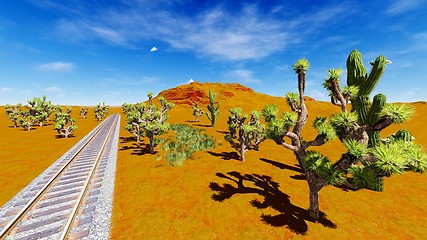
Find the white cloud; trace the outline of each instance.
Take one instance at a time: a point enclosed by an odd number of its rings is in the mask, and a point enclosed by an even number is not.
[[[314,32],[318,31],[333,21],[339,21],[353,12],[350,4],[342,4],[331,6],[302,15],[294,15],[280,20],[274,17],[278,9],[272,9],[269,14],[262,13],[257,9],[257,5],[242,4],[243,6],[230,11],[220,4],[214,7],[191,15],[182,15],[171,8],[174,3],[127,0],[120,9],[108,8],[102,5],[92,6],[96,11],[90,10],[83,4],[79,5],[80,14],[65,10],[65,3],[62,5],[48,1],[42,6],[68,12],[69,17],[57,21],[56,32],[68,40],[73,41],[84,41],[100,39],[109,44],[131,47],[148,40],[159,40],[167,43],[174,48],[184,51],[190,51],[196,54],[216,60],[256,60],[284,50],[289,46],[300,42]]]
[[[308,96],[314,98],[316,100],[325,101],[329,101],[330,99],[325,93],[317,90],[310,90],[307,95]]]
[[[227,73],[228,77],[233,78],[230,80],[234,81],[236,80],[247,83],[258,83],[262,81],[258,79],[253,76],[253,72],[251,70],[243,69],[237,69]]]
[[[154,52],[158,51],[158,48],[156,47],[152,47],[150,50],[150,52]]]
[[[0,92],[7,93],[14,92],[15,90],[16,89],[5,87],[1,87],[0,90]]]
[[[69,72],[75,69],[75,64],[71,62],[50,62],[48,63],[40,64],[36,66],[35,65],[35,69],[40,71],[47,72]]]
[[[413,10],[417,9],[420,6],[426,1],[422,0],[396,0],[386,9],[386,13],[390,14],[391,15],[395,15],[399,14]]]
[[[61,93],[62,91],[62,89],[58,87],[54,86],[52,87],[48,87],[44,89],[47,93]]]

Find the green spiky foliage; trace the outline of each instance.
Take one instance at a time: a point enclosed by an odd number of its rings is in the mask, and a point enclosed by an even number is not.
[[[215,140],[210,136],[202,133],[203,130],[197,129],[191,126],[183,124],[174,124],[169,128],[175,132],[174,136],[163,141],[162,150],[167,150],[166,158],[170,166],[182,166],[185,159],[192,158],[193,154],[198,151],[201,151],[215,148]]]
[[[81,107],[80,110],[79,114],[81,118],[87,119],[85,118],[87,118],[87,113],[88,115],[89,108],[85,107]]]
[[[105,116],[109,113],[109,106],[104,104],[106,103],[104,101],[101,105],[101,103],[97,104],[94,108],[94,115],[97,120],[98,121],[99,121],[103,120]]]
[[[199,117],[203,115],[204,115],[204,111],[202,107],[199,107],[197,102],[194,102],[196,103],[192,106],[193,112],[193,116],[195,116],[195,121],[198,122],[199,122]]]
[[[128,131],[136,137],[136,141],[139,143],[142,136],[144,136],[144,131],[141,127],[140,125],[142,122],[142,117],[145,112],[147,109],[146,105],[143,103],[129,104],[125,103],[122,105],[126,118],[126,124],[123,129]]]
[[[293,66],[298,78],[298,86],[299,94],[286,94],[286,103],[291,107],[293,113],[282,114],[282,118],[278,117],[278,107],[273,105],[266,105],[262,113],[267,124],[266,131],[266,136],[285,148],[293,151],[299,164],[304,172],[310,191],[310,216],[316,219],[319,217],[319,207],[318,196],[321,189],[328,185],[342,185],[354,190],[365,188],[377,191],[384,191],[384,176],[410,171],[422,173],[427,170],[427,155],[421,146],[417,145],[412,141],[406,141],[413,138],[406,132],[399,132],[399,139],[384,144],[373,136],[369,142],[369,134],[374,133],[379,133],[392,124],[398,124],[409,119],[414,111],[406,105],[396,104],[386,104],[385,95],[379,94],[374,97],[373,102],[365,101],[358,105],[357,99],[364,99],[369,100],[372,90],[384,71],[385,61],[381,56],[373,65],[373,69],[368,77],[363,66],[360,53],[353,51],[348,60],[348,86],[341,87],[339,80],[341,71],[336,69],[329,70],[324,86],[331,96],[333,104],[341,107],[341,112],[330,117],[314,117],[313,126],[319,134],[312,140],[306,140],[301,136],[308,117],[308,111],[304,101],[305,74],[309,65],[303,60],[299,61]],[[331,161],[319,152],[308,150],[313,146],[320,146],[335,138],[339,138],[347,149],[337,161]],[[347,105],[349,101],[356,106],[351,111],[347,111]]]
[[[20,104],[12,105],[6,104],[5,107],[6,114],[9,119],[13,122],[13,126],[14,128],[18,127],[18,121],[21,117],[23,113],[22,106],[22,104],[18,103]]]
[[[124,104],[123,109],[126,114],[126,119],[127,123],[124,128],[136,136],[138,141],[140,137],[144,136],[149,139],[149,151],[152,155],[154,152],[154,148],[156,144],[156,136],[159,136],[169,129],[170,125],[166,120],[170,117],[166,114],[174,105],[162,97],[159,98],[160,104],[161,104],[160,109],[155,105],[153,103],[153,94],[148,92],[148,106],[144,103],[138,103],[134,105]]]
[[[257,150],[259,149],[259,144],[265,140],[265,129],[264,125],[260,123],[260,119],[261,113],[257,111],[252,111],[249,122],[246,125],[245,122],[249,116],[243,113],[241,108],[234,108],[229,110],[230,114],[228,118],[229,130],[230,130],[229,134],[225,136],[225,139],[231,143],[233,147],[234,147],[239,151],[241,160],[244,161],[245,159],[245,154],[249,149],[253,148]],[[235,139],[237,139],[238,143],[234,142]]]
[[[72,107],[67,107],[64,111],[62,108],[58,107],[56,112],[55,113],[55,118],[53,119],[54,123],[55,121],[54,128],[60,136],[67,138],[78,128],[75,124],[75,119],[71,117]]]
[[[206,112],[206,114],[208,118],[211,123],[211,126],[214,127],[215,125],[215,123],[218,118],[220,114],[220,109],[219,111],[220,103],[219,101],[216,107],[215,106],[214,102],[217,95],[216,94],[215,92],[214,94],[210,88],[209,93],[209,105],[207,106],[208,110],[208,112]]]
[[[36,97],[32,100],[28,100],[26,105],[22,107],[17,122],[23,127],[28,130],[32,129],[32,126],[38,122],[39,126],[43,126],[45,121],[48,121],[50,116],[56,108],[51,102],[46,100],[47,96],[42,96],[42,98],[38,98]],[[13,116],[16,117],[17,115]]]

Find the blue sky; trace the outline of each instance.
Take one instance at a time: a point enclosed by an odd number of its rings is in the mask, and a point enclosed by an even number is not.
[[[116,1],[108,0],[14,0],[3,2],[0,9],[0,105],[7,104],[24,103],[33,97],[45,95],[56,104],[75,105],[93,105],[103,101],[110,105],[120,105],[125,102],[132,103],[145,100],[148,92],[156,94],[165,89],[188,83],[191,79],[201,82],[241,83],[259,92],[276,96],[284,96],[286,92],[296,91],[297,78],[291,67],[300,58],[305,57],[310,61],[311,67],[307,74],[306,94],[316,99],[328,101],[328,94],[322,87],[328,68],[345,68],[345,62],[350,51],[357,48],[362,54],[365,65],[369,69],[369,62],[381,54],[392,61],[375,91],[386,94],[389,101],[418,101],[427,100],[427,0],[339,1],[287,1],[283,0],[253,1],[120,0]]]

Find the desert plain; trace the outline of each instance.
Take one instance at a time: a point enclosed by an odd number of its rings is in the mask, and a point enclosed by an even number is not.
[[[427,215],[427,175],[409,172],[386,178],[384,193],[367,190],[352,191],[330,186],[320,190],[320,207],[323,217],[318,221],[313,221],[308,215],[309,199],[308,186],[292,152],[277,145],[271,139],[261,143],[259,151],[251,150],[247,152],[245,162],[239,161],[237,153],[223,137],[228,132],[227,117],[229,108],[241,107],[245,113],[255,110],[261,110],[267,104],[279,105],[281,111],[290,111],[285,99],[255,92],[239,84],[199,83],[195,82],[158,93],[176,104],[169,112],[171,124],[186,124],[202,130],[216,139],[216,148],[206,151],[196,152],[192,158],[185,160],[183,166],[170,167],[165,158],[165,153],[157,146],[155,154],[149,154],[146,147],[148,140],[144,137],[139,145],[130,133],[122,129],[127,121],[120,106],[110,106],[110,113],[121,113],[121,126],[118,152],[111,233],[111,239],[427,239],[425,230]],[[0,106],[0,206],[3,205],[75,144],[98,124],[91,108],[86,120],[78,116],[79,106],[73,106],[73,112],[78,128],[73,137],[66,139],[58,138],[51,121],[45,126],[29,131],[14,127],[5,114],[4,106]],[[415,137],[417,143],[427,147],[427,102],[408,103],[417,110],[411,120],[401,125],[394,125],[381,132],[381,137],[385,137],[403,128],[409,130]],[[201,117],[199,122],[195,122],[191,107],[192,102],[196,101],[206,109],[209,88],[217,93],[221,113],[215,127],[211,127],[206,115]],[[316,132],[310,125],[315,116],[329,116],[340,111],[330,103],[307,99],[309,119],[303,133],[306,139],[314,139]],[[338,139],[319,147],[312,148],[320,151],[334,161],[346,150]],[[236,185],[240,180],[244,187]],[[159,104],[156,96],[154,103]]]

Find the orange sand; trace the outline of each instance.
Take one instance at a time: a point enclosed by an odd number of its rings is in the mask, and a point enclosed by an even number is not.
[[[193,159],[185,160],[183,167],[168,167],[163,151],[153,155],[147,154],[145,149],[146,139],[138,146],[129,133],[121,129],[120,135],[112,226],[112,239],[327,239],[419,239],[426,236],[424,227],[427,214],[427,175],[408,173],[385,179],[385,191],[381,193],[366,190],[347,192],[335,187],[326,187],[320,191],[320,210],[327,215],[323,222],[311,222],[308,217],[308,188],[305,180],[300,180],[295,158],[291,152],[269,140],[261,144],[259,152],[251,150],[247,153],[245,162],[238,161],[236,151],[222,138],[228,129],[226,122],[229,107],[241,107],[247,114],[251,109],[261,110],[266,103],[278,104],[283,112],[288,110],[284,99],[246,91],[229,91],[217,84],[198,86],[207,96],[209,87],[219,94],[217,100],[221,102],[221,114],[215,128],[210,127],[206,116],[201,117],[199,123],[194,123],[190,105],[177,105],[170,112],[170,123],[184,123],[206,130],[207,134],[214,136],[217,141],[217,147],[209,152],[197,152]],[[90,115],[88,120],[78,119],[77,123],[80,128],[72,139],[55,139],[52,127],[40,128],[29,133],[6,126],[11,124],[5,120],[4,109],[0,107],[0,142],[0,179],[1,185],[0,206],[4,203],[41,172],[97,124]],[[417,142],[427,146],[427,131],[423,125],[427,120],[427,104],[415,103],[417,113],[410,122],[405,123],[404,127],[414,133]],[[311,126],[312,118],[320,115],[327,116],[340,110],[328,103],[311,101],[306,103],[309,109],[309,121],[303,134],[308,139],[312,139],[315,133]],[[337,140],[318,149],[332,159],[337,159],[344,149]],[[237,187],[238,176],[247,174],[242,187]],[[394,126],[383,133],[383,137],[404,126]],[[223,97],[220,92],[233,92],[234,96]],[[213,195],[223,196],[224,201],[215,201]],[[255,208],[257,202],[264,202],[263,208]],[[126,122],[122,114],[121,127]],[[155,159],[162,155],[161,161]],[[112,111],[120,112],[119,108]],[[274,183],[279,187],[273,188]]]

